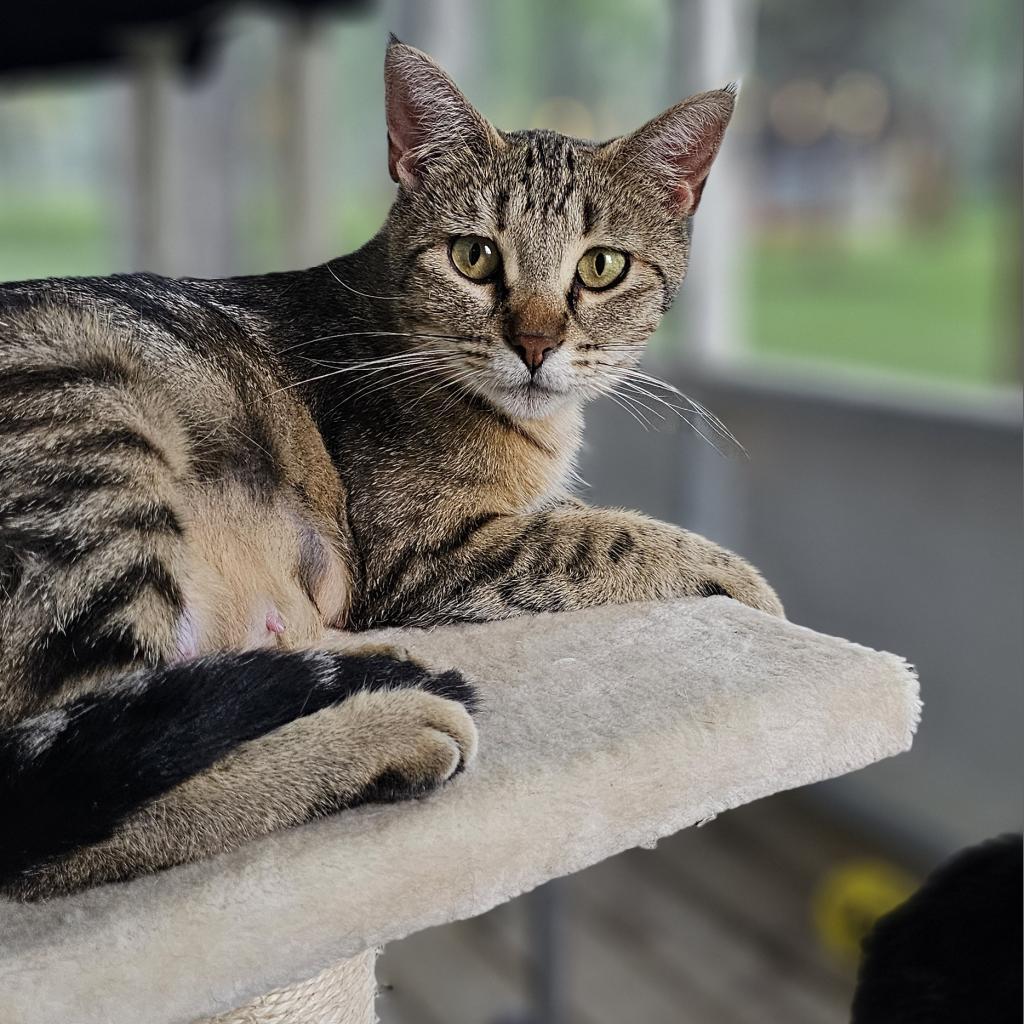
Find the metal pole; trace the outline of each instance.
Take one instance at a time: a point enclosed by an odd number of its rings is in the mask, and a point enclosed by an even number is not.
[[[743,261],[746,243],[748,187],[744,178],[745,150],[740,113],[728,131],[693,223],[691,265],[681,298],[683,321],[680,349],[705,366],[726,363],[743,351]],[[680,64],[691,69],[684,84],[684,92],[703,91],[740,79],[752,66],[757,0],[698,0],[690,5],[676,0],[677,34],[685,58]],[[740,467],[698,439],[688,439],[686,448],[677,450],[672,471],[678,479],[674,514],[676,519],[726,545],[743,549],[747,532],[745,487]]]
[[[172,149],[169,137],[171,127],[177,39],[169,32],[134,36],[126,41],[132,53],[134,68],[130,127],[132,148],[131,189],[131,269],[163,273],[173,272],[174,259],[172,233],[175,217],[169,156]]]
[[[176,97],[180,125],[176,172],[179,218],[178,223],[177,258],[182,266],[176,269],[193,277],[220,277],[235,272],[235,221],[236,199],[232,184],[232,159],[236,152],[234,69],[222,62],[205,70],[200,79],[185,82]]]
[[[319,262],[331,256],[329,207],[327,183],[328,163],[326,155],[328,82],[328,56],[319,36],[324,24],[311,15],[298,15],[282,19],[280,81],[282,111],[284,120],[280,154],[286,259],[289,268],[298,268]]]
[[[564,934],[565,886],[563,880],[553,880],[527,895],[528,923],[533,955],[530,967],[529,982],[532,1015],[530,1024],[563,1024],[567,1020],[564,960],[566,947]]]
[[[566,885],[564,879],[555,879],[521,897],[525,905],[528,954],[526,995],[528,1008],[521,1014],[517,1013],[501,1017],[496,1024],[567,1024],[569,1018],[565,966],[566,941],[564,931]]]
[[[748,215],[744,204],[748,193],[743,173],[742,132],[734,122],[715,164],[695,222],[695,253],[686,290],[686,309],[689,315],[688,334],[690,346],[697,356],[710,362],[722,362],[735,355],[742,346],[742,323],[737,295]],[[719,87],[741,78],[750,69],[756,10],[755,0],[697,0],[695,31],[692,37],[690,60],[682,63],[699,67],[700,90]]]

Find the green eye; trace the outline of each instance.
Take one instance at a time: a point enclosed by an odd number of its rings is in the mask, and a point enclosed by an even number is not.
[[[489,239],[473,235],[457,237],[451,244],[450,257],[457,270],[466,277],[474,281],[486,281],[497,271],[501,261],[496,244]]]
[[[587,288],[594,290],[605,289],[616,283],[624,276],[628,266],[628,258],[624,252],[604,247],[595,247],[584,254],[577,265],[577,275],[581,283]]]

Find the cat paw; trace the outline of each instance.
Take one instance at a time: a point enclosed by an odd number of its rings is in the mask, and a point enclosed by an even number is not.
[[[370,657],[385,657],[396,661],[408,663],[429,672],[429,667],[423,660],[412,654],[408,647],[399,644],[383,642],[376,643],[375,642],[360,643],[349,648],[349,653]]]
[[[757,570],[742,559],[729,553],[723,553],[724,557],[716,560],[716,564],[708,566],[705,572],[696,572],[693,593],[696,597],[727,596],[758,610],[780,617],[785,617],[784,608],[778,596]]]
[[[476,707],[475,691],[454,673],[444,673],[430,678],[437,692],[414,688],[366,693],[352,699],[361,703],[361,739],[373,753],[372,777],[361,790],[357,802],[391,802],[421,797],[433,792],[472,764],[477,755],[478,735],[470,710]]]

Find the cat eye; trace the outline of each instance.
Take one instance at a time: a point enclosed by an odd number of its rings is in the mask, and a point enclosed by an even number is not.
[[[496,244],[489,239],[474,235],[466,235],[455,238],[450,247],[450,257],[453,264],[462,275],[474,281],[481,282],[488,280],[499,268],[501,261]]]
[[[628,258],[624,252],[604,247],[595,247],[586,252],[577,264],[577,276],[581,284],[590,290],[603,290],[615,284],[622,279],[628,268]]]

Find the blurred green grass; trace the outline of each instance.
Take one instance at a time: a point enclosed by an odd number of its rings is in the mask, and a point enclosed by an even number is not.
[[[877,369],[968,384],[993,384],[1008,380],[1013,371],[1010,307],[999,285],[1010,277],[1008,267],[1000,267],[1001,237],[1000,210],[993,204],[962,209],[935,226],[839,236],[822,232],[777,238],[767,230],[753,247],[748,266],[748,332],[754,351],[760,355],[810,358],[820,362]]]
[[[5,196],[0,209],[0,280],[6,281],[55,276],[70,276],[112,273],[118,270],[116,241],[105,205],[92,194],[63,193],[54,197]]]
[[[764,231],[753,245],[746,271],[748,337],[756,355],[804,358],[839,367],[855,366],[972,385],[987,385],[1011,379],[1013,343],[998,284],[1008,276],[999,267],[1000,208],[981,204],[962,210],[932,228],[851,234]],[[50,199],[4,203],[0,209],[0,281],[52,276],[111,273],[125,268],[107,207],[93,196],[64,195]],[[246,273],[280,267],[279,226],[269,204],[253,204],[241,220],[239,261]],[[336,216],[338,239],[368,237],[376,225],[376,202],[350,204]]]

